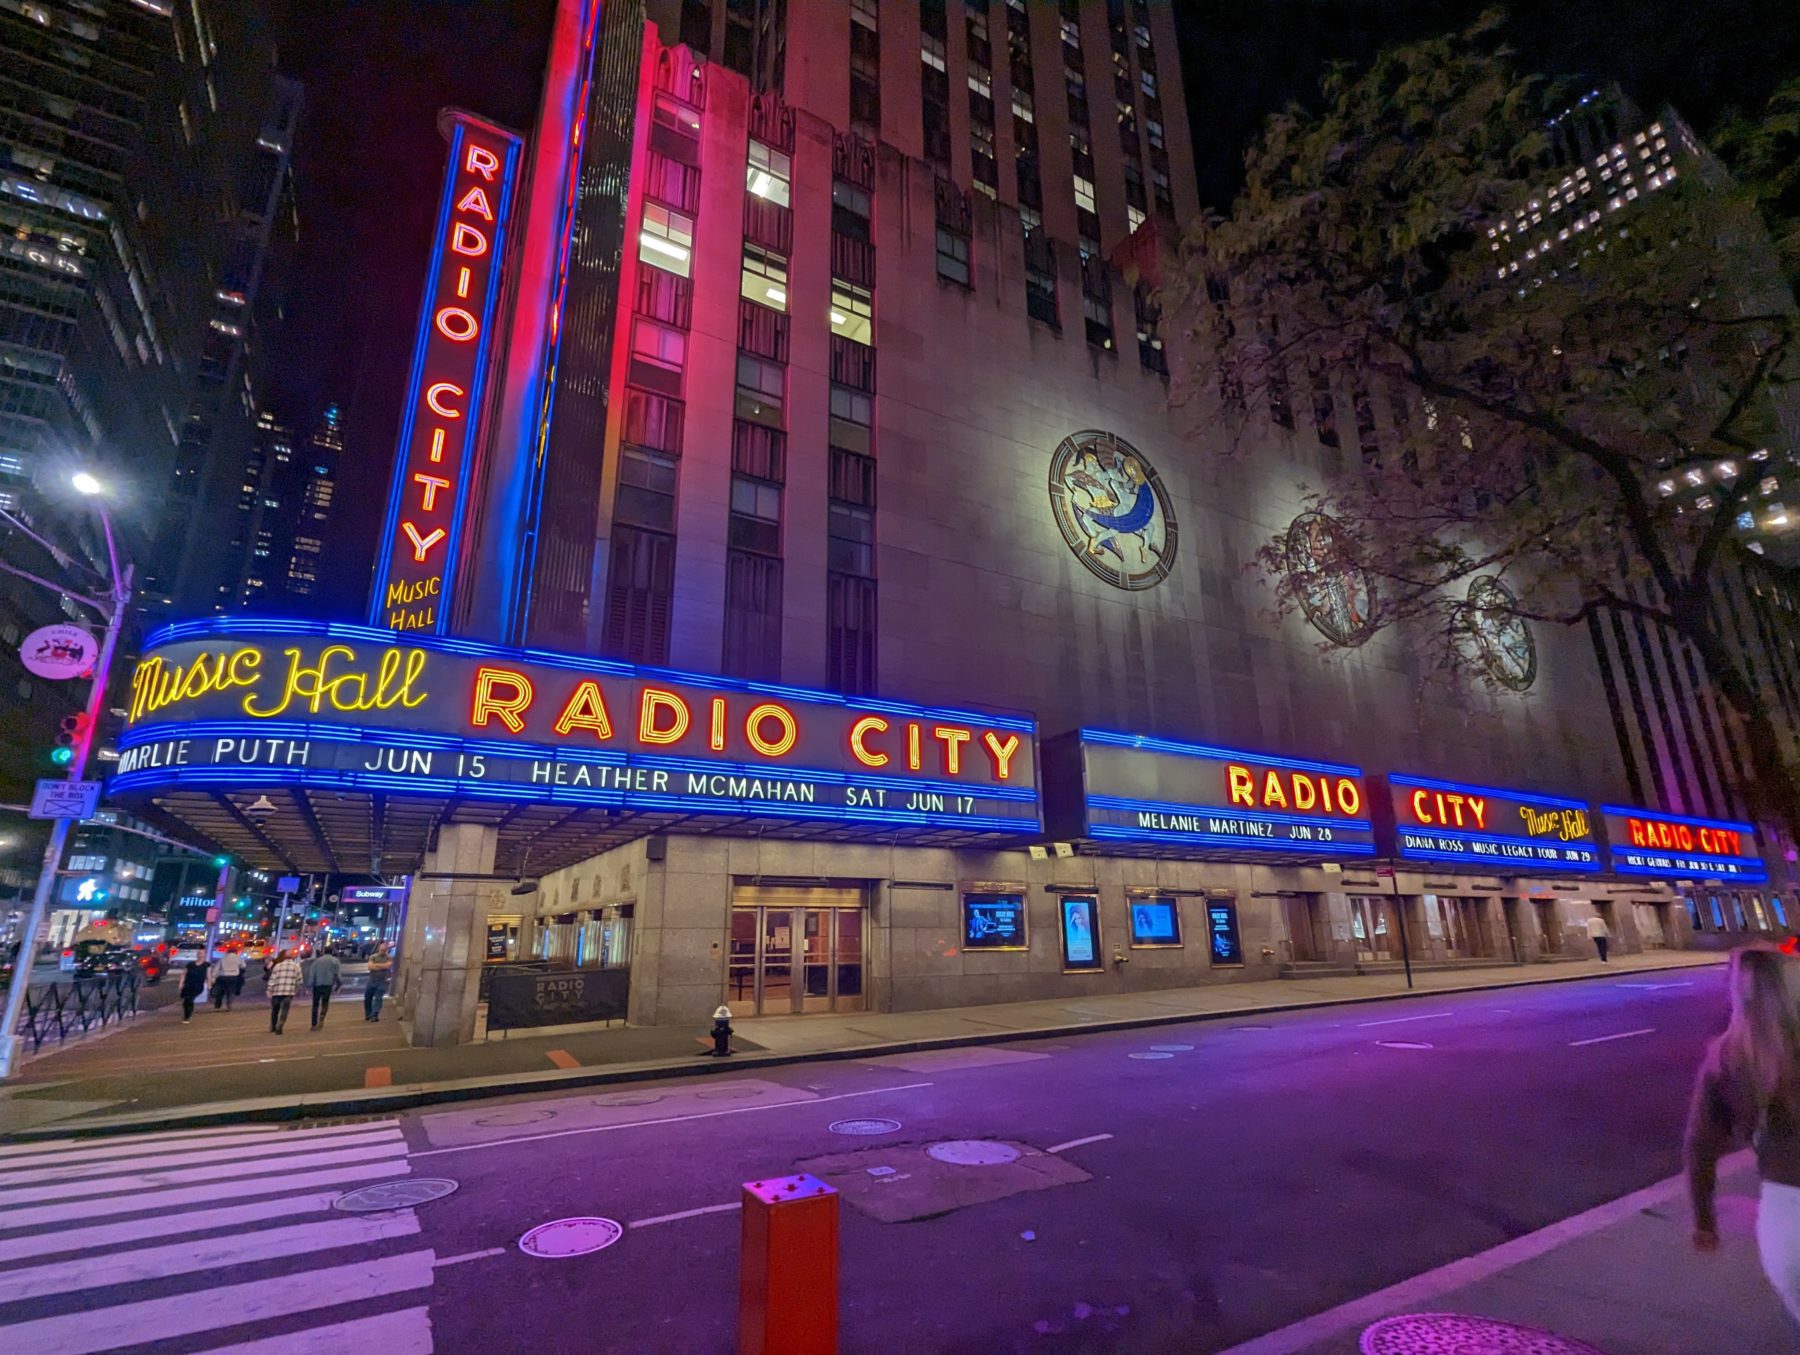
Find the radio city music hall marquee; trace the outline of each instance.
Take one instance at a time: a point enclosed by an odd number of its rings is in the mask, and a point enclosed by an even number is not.
[[[486,369],[521,139],[463,112],[448,110],[440,120],[449,138],[450,154],[410,376],[387,515],[379,550],[369,622],[395,630],[444,633],[470,487]]]
[[[210,621],[178,624],[152,637],[134,674],[114,790],[279,784],[422,794],[469,794],[675,812],[710,812],[1032,833],[1039,829],[1035,727],[1028,719],[935,709],[650,669],[578,656],[422,638],[329,623]]]
[[[1399,775],[1389,776],[1398,851],[1403,858],[1481,866],[1491,870],[1524,867],[1592,873],[1601,869],[1600,846],[1587,805],[1570,799]]]
[[[1623,874],[1764,882],[1768,871],[1761,857],[1753,824],[1678,816],[1640,808],[1608,805],[1602,807],[1613,871]]]

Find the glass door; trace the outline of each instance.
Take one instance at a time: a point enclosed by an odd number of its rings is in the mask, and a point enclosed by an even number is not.
[[[837,909],[833,914],[836,928],[833,1009],[839,1011],[859,1011],[864,1009],[863,912],[859,909]]]
[[[793,927],[794,913],[785,909],[762,909],[758,1014],[781,1014],[797,1010],[793,982],[795,941]]]

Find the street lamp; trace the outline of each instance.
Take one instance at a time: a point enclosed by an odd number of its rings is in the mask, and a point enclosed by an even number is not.
[[[107,619],[106,631],[94,669],[84,720],[72,743],[67,776],[72,783],[82,780],[100,719],[105,711],[105,687],[131,597],[132,566],[120,566],[111,520],[101,499],[106,486],[88,471],[75,472],[70,485],[82,495],[96,499],[93,508],[99,519],[108,557],[104,596],[92,596],[0,561],[0,572],[10,573],[89,608]],[[13,1075],[22,1062],[23,1042],[18,1031],[42,927],[67,840],[71,819],[55,819],[31,905],[26,917],[0,1023],[0,1080]],[[1,508],[0,518],[44,548],[59,565],[68,568],[74,558]]]

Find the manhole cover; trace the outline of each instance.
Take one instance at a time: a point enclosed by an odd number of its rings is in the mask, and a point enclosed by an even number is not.
[[[1019,1150],[1008,1144],[994,1141],[959,1140],[935,1144],[927,1149],[928,1155],[936,1160],[953,1165],[1003,1165],[1017,1160],[1021,1155]]]
[[[1158,1044],[1150,1046],[1151,1051],[1174,1053],[1179,1052],[1190,1052],[1194,1050],[1195,1046],[1191,1044]]]
[[[519,1247],[525,1254],[542,1259],[558,1259],[582,1255],[601,1250],[617,1242],[624,1232],[622,1226],[614,1220],[597,1217],[573,1217],[554,1221],[534,1227],[520,1238]]]
[[[515,1127],[544,1121],[554,1118],[553,1112],[546,1110],[513,1110],[498,1112],[478,1118],[473,1123],[486,1127]]]
[[[654,1104],[664,1099],[663,1094],[645,1093],[620,1093],[600,1096],[592,1099],[591,1104],[602,1107],[634,1107]]]
[[[1594,1346],[1541,1329],[1530,1328],[1491,1318],[1458,1314],[1405,1314],[1381,1320],[1364,1331],[1359,1346],[1364,1355],[1481,1355],[1605,1355]]]
[[[458,1188],[458,1181],[442,1178],[408,1178],[369,1185],[341,1195],[333,1202],[333,1209],[348,1212],[374,1212],[411,1207],[445,1197]]]
[[[763,1095],[763,1089],[754,1087],[723,1087],[715,1089],[703,1090],[696,1093],[697,1098],[711,1100],[728,1100],[745,1099]]]
[[[1154,1051],[1129,1053],[1128,1057],[1135,1060],[1151,1060],[1170,1059],[1174,1057],[1173,1053]]]
[[[1378,1041],[1379,1046],[1394,1049],[1421,1050],[1431,1050],[1434,1046],[1428,1042],[1404,1041]]]
[[[858,1118],[836,1121],[829,1125],[830,1132],[845,1135],[877,1135],[895,1132],[901,1128],[901,1122],[886,1118]]]

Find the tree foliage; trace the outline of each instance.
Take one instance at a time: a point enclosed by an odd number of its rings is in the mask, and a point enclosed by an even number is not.
[[[1246,185],[1229,214],[1202,220],[1188,239],[1173,301],[1189,343],[1183,398],[1218,398],[1246,424],[1284,408],[1335,416],[1343,449],[1306,506],[1342,524],[1299,570],[1286,532],[1260,552],[1281,611],[1310,607],[1319,570],[1357,571],[1368,582],[1366,627],[1403,626],[1433,671],[1495,681],[1496,668],[1478,622],[1505,608],[1540,624],[1576,624],[1605,609],[1631,613],[1689,643],[1746,733],[1762,803],[1800,830],[1800,805],[1755,681],[1720,632],[1711,602],[1720,569],[1746,537],[1742,522],[1770,512],[1765,479],[1793,473],[1781,418],[1795,371],[1795,309],[1754,206],[1703,148],[1680,146],[1678,124],[1665,127],[1675,173],[1637,155],[1633,128],[1620,126],[1628,182],[1610,154],[1558,159],[1558,113],[1577,102],[1555,83],[1518,71],[1490,19],[1465,32],[1387,50],[1365,71],[1334,70],[1318,112],[1292,109],[1272,118],[1247,155]]]

